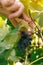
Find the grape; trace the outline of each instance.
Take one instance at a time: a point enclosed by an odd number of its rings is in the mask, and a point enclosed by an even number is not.
[[[19,50],[24,51],[25,51],[25,50],[31,43],[32,39],[29,35],[28,33],[27,35],[27,33],[23,31],[22,33],[21,31],[21,38],[18,43],[18,46]]]

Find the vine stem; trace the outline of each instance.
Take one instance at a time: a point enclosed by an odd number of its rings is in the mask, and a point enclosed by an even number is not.
[[[34,20],[31,16],[30,12],[29,11],[30,19],[24,12],[22,16],[23,16],[24,20],[28,22],[28,23],[31,28],[34,27],[33,29],[35,29],[35,27],[39,30],[37,31],[41,34],[40,35],[43,42],[43,38],[41,32],[40,27],[38,27],[34,21]],[[32,26],[32,24],[33,24],[33,25]]]
[[[41,32],[42,34],[40,27],[38,27],[34,21],[35,20],[31,17],[31,13],[30,16],[30,17],[32,21],[36,26],[38,30],[38,31],[40,34],[42,40],[43,42],[43,38]]]
[[[39,58],[36,60],[30,63],[29,65],[31,65],[40,60],[43,59],[43,57],[42,57],[40,58]]]

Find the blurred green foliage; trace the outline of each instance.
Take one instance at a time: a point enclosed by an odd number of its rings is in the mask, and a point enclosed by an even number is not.
[[[33,38],[34,37],[34,33],[32,38],[32,42],[30,46],[26,52],[22,52],[17,48],[18,42],[20,38],[21,37],[20,34],[18,34],[19,29],[21,29],[22,26],[25,27],[25,24],[24,24],[19,27],[19,26],[15,28],[13,26],[10,22],[9,20],[6,20],[6,18],[4,16],[0,15],[2,17],[2,19],[4,19],[4,21],[5,22],[4,25],[2,26],[2,28],[0,28],[0,65],[13,65],[13,63],[19,62],[18,61],[22,60],[23,62],[22,63],[23,65],[43,65],[43,41],[39,39],[39,36],[35,33],[35,39]],[[29,10],[31,12],[31,15],[33,17],[33,19],[35,19],[37,23],[41,27],[42,33],[43,34],[43,6],[40,4],[38,2],[41,2],[39,0],[36,0],[36,1],[35,0],[20,0],[24,5],[25,6],[24,12],[29,16]],[[29,26],[26,24],[27,27]],[[37,40],[39,41],[36,43]],[[37,2],[37,3],[36,3]],[[36,31],[37,32],[37,31]],[[38,37],[38,38],[37,38]],[[37,38],[37,39],[36,38]],[[40,41],[39,40],[40,40]],[[41,58],[41,59],[40,59]]]

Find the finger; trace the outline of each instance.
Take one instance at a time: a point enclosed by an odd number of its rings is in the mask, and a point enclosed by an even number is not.
[[[9,15],[9,18],[12,18],[19,17],[22,13],[24,9],[24,7],[22,3],[20,3],[20,7],[18,11],[14,12]]]
[[[6,8],[6,10],[8,10],[10,12],[14,12],[18,10],[20,6],[16,3],[19,3],[15,1],[13,5],[9,7]]]
[[[14,0],[1,0],[1,3],[3,7],[5,6],[9,6],[13,4],[14,2]]]
[[[11,19],[10,17],[10,20],[12,24],[14,27],[18,26],[18,22],[16,22],[13,18]]]

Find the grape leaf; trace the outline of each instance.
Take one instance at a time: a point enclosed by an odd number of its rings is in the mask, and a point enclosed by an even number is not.
[[[0,65],[8,65],[8,61],[4,59],[0,59]]]
[[[30,4],[30,9],[33,9],[35,12],[35,10],[39,11],[43,11],[43,7],[36,3],[32,2]]]
[[[42,28],[43,26],[43,13],[41,13],[39,17],[39,24]]]
[[[30,0],[20,0],[24,5],[25,6],[24,11],[28,16],[29,14],[29,6]]]

